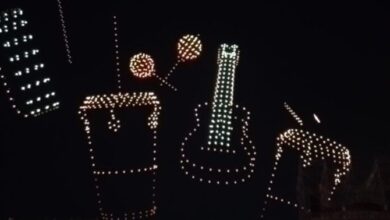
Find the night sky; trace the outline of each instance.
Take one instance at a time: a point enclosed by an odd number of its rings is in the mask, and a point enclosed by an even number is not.
[[[381,2],[350,3],[331,3],[327,1],[309,1],[298,3],[278,1],[248,5],[238,1],[215,6],[198,2],[186,2],[167,4],[150,2],[138,3],[131,1],[116,4],[111,1],[77,1],[63,0],[63,8],[73,64],[68,64],[61,24],[56,0],[35,1],[1,0],[0,11],[18,7],[23,9],[31,25],[30,29],[37,37],[36,45],[42,50],[44,60],[61,103],[60,109],[35,118],[24,119],[15,114],[2,89],[0,99],[0,218],[15,217],[38,219],[95,219],[98,213],[86,138],[78,109],[87,95],[117,93],[112,16],[118,16],[120,66],[121,70],[122,92],[154,91],[160,100],[162,108],[158,131],[157,219],[259,219],[268,181],[274,161],[276,136],[287,129],[299,127],[283,107],[286,101],[304,121],[306,130],[317,132],[348,146],[352,155],[352,172],[369,172],[375,158],[384,157],[390,153],[388,136],[390,118],[388,114],[390,57],[389,5]],[[193,110],[197,104],[212,101],[217,69],[217,49],[221,43],[238,44],[241,52],[235,80],[234,103],[247,107],[252,113],[249,129],[250,136],[257,148],[257,157],[255,174],[249,183],[230,187],[203,184],[193,181],[179,169],[180,144],[187,132],[195,126]],[[166,87],[161,87],[158,79],[140,79],[133,76],[128,69],[130,57],[139,52],[149,53],[155,60],[157,74],[164,76],[176,60],[176,43],[181,36],[188,33],[199,34],[203,44],[203,50],[199,59],[179,65],[169,80],[180,90],[176,92]],[[144,152],[136,148],[147,135],[137,131],[136,126],[145,126],[140,119],[147,116],[135,110],[123,124],[129,124],[129,136],[117,142],[129,147],[122,153],[130,155],[127,161]],[[281,171],[286,178],[284,187],[294,189],[296,182],[297,158],[292,154],[285,157],[286,168]],[[294,219],[298,216],[294,210],[275,203],[268,213],[268,219]],[[137,190],[134,181],[118,183],[126,191]],[[4,65],[5,54],[0,49],[0,65]],[[319,116],[321,124],[314,122],[313,112]],[[103,139],[107,130],[101,129],[99,136]],[[202,142],[207,138],[200,135],[195,140]]]

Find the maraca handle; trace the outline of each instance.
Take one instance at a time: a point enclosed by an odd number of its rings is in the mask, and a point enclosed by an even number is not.
[[[168,82],[163,78],[162,78],[156,74],[155,75],[158,80],[160,80],[160,83],[161,87],[163,83],[164,84],[175,91],[179,90],[174,86]]]

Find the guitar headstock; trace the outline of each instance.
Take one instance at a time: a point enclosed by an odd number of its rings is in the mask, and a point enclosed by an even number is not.
[[[219,49],[218,52],[218,59],[217,61],[219,66],[224,60],[229,59],[234,59],[234,65],[236,66],[238,65],[239,57],[239,53],[240,53],[238,45],[235,44],[231,45],[226,44],[222,44]]]

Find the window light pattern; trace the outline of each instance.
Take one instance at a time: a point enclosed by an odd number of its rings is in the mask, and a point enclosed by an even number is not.
[[[57,99],[56,93],[50,89],[51,82],[51,78],[47,76],[47,70],[45,65],[42,61],[40,50],[34,46],[34,37],[26,27],[28,23],[24,16],[24,11],[21,9],[12,9],[1,13],[0,18],[0,45],[3,49],[1,51],[2,55],[7,58],[1,62],[0,73],[0,78],[12,107],[16,112],[26,118],[33,116],[38,116],[48,112],[59,108],[60,103]]]
[[[284,104],[284,108],[287,110],[297,123],[301,126],[303,126],[303,122],[302,120],[289,105],[285,102]]]
[[[157,147],[157,133],[158,121],[161,109],[160,102],[157,97],[153,92],[135,92],[131,94],[129,93],[107,94],[99,95],[86,97],[86,98],[80,108],[79,114],[84,125],[89,149],[92,171],[94,178],[97,200],[100,214],[102,219],[115,219],[119,218],[128,219],[144,219],[156,214],[155,188],[156,178],[155,178],[158,167],[156,159]],[[108,123],[109,130],[118,130],[120,127],[120,122],[113,113],[114,109],[119,109],[136,107],[137,106],[152,106],[153,110],[148,119],[147,125],[153,133],[153,163],[149,166],[141,168],[137,168],[116,170],[103,170],[99,168],[99,164],[96,164],[95,159],[98,155],[95,155],[94,147],[91,136],[91,124],[88,118],[88,112],[92,110],[101,109],[110,109],[111,119]],[[100,189],[99,178],[100,176],[131,175],[139,173],[151,173],[153,177],[152,195],[153,199],[152,203],[152,207],[146,210],[132,210],[127,213],[109,213],[104,207],[104,197]],[[115,121],[115,123],[110,123],[110,121]],[[118,122],[115,126],[114,124]]]
[[[204,183],[220,185],[233,185],[247,182],[252,176],[255,169],[256,153],[256,149],[252,141],[249,137],[248,130],[251,113],[245,108],[238,105],[233,105],[234,76],[239,57],[238,45],[232,45],[222,44],[218,52],[218,70],[215,90],[212,104],[210,106],[207,102],[203,105],[199,105],[194,109],[196,124],[195,128],[188,133],[181,145],[180,153],[181,153],[180,165],[185,175],[189,176],[193,179]],[[201,119],[199,110],[208,108],[211,107],[211,120],[208,129],[209,133],[206,146],[200,146],[200,150],[206,153],[236,154],[236,150],[243,150],[244,162],[238,167],[223,167],[216,168],[192,161],[189,154],[187,152],[189,147],[188,142],[197,133],[201,126]],[[233,134],[233,120],[238,120],[241,126],[237,126],[234,131],[239,135],[240,139],[239,146],[229,146],[233,142],[230,138]]]
[[[61,24],[65,46],[67,58],[69,64],[72,64],[72,59],[70,47],[66,25],[64,16],[62,4],[61,0],[57,0],[57,2],[59,13]]]
[[[310,211],[296,202],[294,202],[285,198],[279,197],[272,190],[272,186],[274,182],[274,179],[278,171],[278,165],[283,155],[283,153],[287,147],[296,150],[300,157],[301,165],[304,168],[311,166],[312,162],[315,160],[326,160],[334,165],[332,184],[328,197],[328,201],[330,201],[337,188],[341,183],[343,177],[349,173],[351,166],[351,156],[348,148],[330,139],[314,133],[300,129],[289,129],[276,138],[276,142],[277,150],[275,156],[275,162],[267,190],[267,192],[262,211],[261,218],[263,218],[266,211],[269,200],[274,200],[293,207],[301,209],[301,210]]]
[[[130,62],[129,66],[130,70],[133,74],[135,76],[139,78],[148,78],[154,76],[162,83],[163,83],[175,91],[177,91],[177,88],[172,85],[162,78],[156,74],[155,65],[153,58],[149,55],[145,53],[139,53],[134,55],[130,58]]]
[[[202,51],[202,43],[199,37],[199,35],[186,34],[180,38],[177,44],[177,60],[173,66],[164,78],[167,81],[170,76],[175,70],[180,63],[182,63],[193,60],[197,59],[200,55]]]
[[[238,64],[239,58],[239,53],[238,46],[234,45],[230,46],[226,44],[222,44],[218,51],[218,72],[216,86],[214,92],[214,96],[212,106],[211,120],[210,120],[208,140],[208,145],[211,145],[220,147],[229,148],[231,142],[230,137],[233,130],[232,123],[233,104],[234,86],[235,72]]]

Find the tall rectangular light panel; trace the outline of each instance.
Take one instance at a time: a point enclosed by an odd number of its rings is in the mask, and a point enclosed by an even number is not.
[[[57,94],[52,87],[51,79],[40,49],[37,45],[36,41],[36,37],[29,28],[29,23],[22,9],[17,8],[5,11],[0,14],[0,78],[12,108],[20,115],[26,118],[38,116],[59,108],[60,104],[57,98]]]

